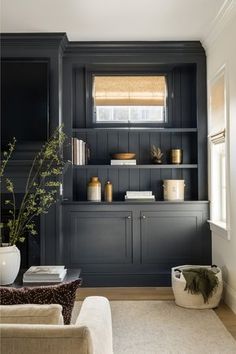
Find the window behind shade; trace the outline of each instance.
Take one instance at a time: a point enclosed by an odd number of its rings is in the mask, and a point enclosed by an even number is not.
[[[93,79],[93,88],[94,114],[96,123],[151,123],[163,123],[167,122],[167,112],[166,108],[167,94],[167,88],[166,77],[163,75],[147,76],[133,76],[129,75],[125,76],[120,76],[116,75],[110,76],[105,76],[95,75]]]

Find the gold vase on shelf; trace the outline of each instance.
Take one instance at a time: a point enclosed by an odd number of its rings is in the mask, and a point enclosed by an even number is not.
[[[171,149],[171,163],[174,164],[182,164],[182,160],[183,156],[182,149]]]
[[[107,181],[105,185],[104,194],[104,198],[106,202],[112,202],[113,198],[113,190],[112,183],[109,181]]]

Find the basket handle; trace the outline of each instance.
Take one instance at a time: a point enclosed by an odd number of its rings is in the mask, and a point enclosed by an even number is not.
[[[178,269],[180,268],[175,268],[174,271],[178,271],[178,272],[182,273],[182,270]],[[210,266],[212,267],[210,268],[218,268],[218,266],[214,264]]]
[[[175,267],[174,271],[178,271],[178,272],[182,273],[182,271],[180,269],[176,268]]]

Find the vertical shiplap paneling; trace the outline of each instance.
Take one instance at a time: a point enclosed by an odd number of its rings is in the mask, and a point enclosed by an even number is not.
[[[172,126],[175,127],[182,127],[182,113],[181,108],[182,108],[180,103],[181,99],[181,88],[180,69],[175,69],[173,73],[173,90],[172,109]]]
[[[111,159],[111,155],[118,152],[119,146],[119,139],[118,132],[113,131],[109,131],[108,134],[107,139],[108,151],[109,159]]]
[[[182,170],[183,178],[185,181],[185,199],[188,200],[196,200],[197,198],[197,170],[184,169]]]
[[[124,200],[124,196],[126,191],[129,190],[129,180],[130,182],[129,174],[130,169],[126,168],[128,169],[124,168],[126,169],[120,169],[119,172],[119,182],[118,180],[119,186],[119,194],[120,200]]]
[[[98,164],[106,164],[110,162],[110,156],[108,156],[108,148],[107,139],[108,141],[107,133],[106,131],[102,131],[98,133],[97,132],[97,137],[96,142],[97,140],[96,153],[96,159]]]
[[[140,136],[139,150],[140,164],[148,164],[151,162],[150,147],[150,134],[146,132],[140,132],[139,136]]]
[[[182,68],[181,71],[181,100],[180,105],[182,113],[182,126],[185,127],[194,127],[195,125],[194,118],[195,118],[192,113],[194,111],[196,112],[196,106],[194,110],[193,109],[192,111],[192,106],[196,104],[194,104],[195,100],[196,99],[192,97],[193,91],[191,90],[193,77],[192,72],[193,68]]]
[[[118,152],[128,152],[129,148],[129,144],[128,140],[129,136],[127,131],[119,131],[118,134]]]
[[[137,169],[130,169],[129,178],[129,190],[134,191],[139,191],[140,186],[139,175],[139,170]]]
[[[164,155],[163,156],[163,163],[170,163],[170,158],[171,140],[171,134],[169,133],[160,133],[160,141],[161,149]]]
[[[87,132],[87,140],[88,146],[90,150],[90,158],[89,165],[91,162],[91,164],[95,163],[96,159],[96,152],[97,140],[97,136],[96,132]]]
[[[76,192],[76,200],[82,201],[87,200],[87,175],[86,170],[80,169],[82,170],[76,169],[75,174],[76,174],[75,185],[74,185]]]
[[[156,198],[156,200],[160,200],[162,198],[161,189],[160,171],[160,169],[154,169],[150,171],[150,187],[154,194]]]
[[[195,142],[190,140],[193,139],[193,136],[193,135],[189,133],[187,134],[182,134],[182,141],[183,159],[183,163],[187,164],[190,163],[194,163],[194,157],[192,153],[192,146],[194,143]]]
[[[136,155],[137,164],[139,164],[139,133],[137,132],[132,132],[131,130],[128,134],[128,148],[129,152],[137,154]]]
[[[150,169],[140,169],[140,191],[151,190],[151,173]]]
[[[84,69],[82,68],[75,68],[74,71],[73,76],[74,80],[73,85],[73,103],[72,101],[73,107],[73,126],[74,128],[85,127],[85,115],[86,117],[85,110],[85,104],[84,106],[85,99],[85,95],[84,84],[85,86],[84,79]]]

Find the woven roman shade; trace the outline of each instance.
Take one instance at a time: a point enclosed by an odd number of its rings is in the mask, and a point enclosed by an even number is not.
[[[96,106],[165,106],[167,89],[165,76],[94,76],[94,100]]]

